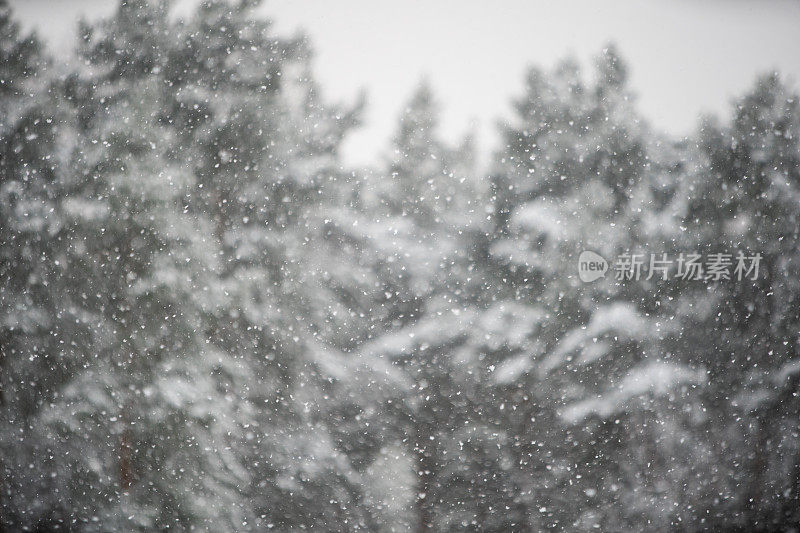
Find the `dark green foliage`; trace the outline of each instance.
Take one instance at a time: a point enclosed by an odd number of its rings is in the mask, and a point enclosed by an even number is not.
[[[255,13],[258,1],[204,1],[184,20],[173,17],[166,2],[125,0],[108,19],[81,26],[78,62],[57,77],[37,38],[21,34],[6,3],[0,0],[0,531],[265,531],[628,531],[699,530],[788,531],[800,527],[800,335],[800,99],[777,75],[765,76],[736,104],[731,121],[704,120],[693,137],[678,143],[655,133],[640,120],[627,87],[627,70],[613,46],[599,54],[590,80],[569,60],[548,71],[531,69],[486,177],[476,169],[471,137],[451,145],[437,131],[437,99],[426,84],[410,97],[387,158],[378,169],[346,171],[338,160],[341,141],[358,122],[359,106],[330,106],[311,75],[305,38],[282,39]],[[578,281],[576,265],[583,249],[610,259],[625,253],[761,253],[760,276],[756,280],[615,280],[613,273],[588,285]]]

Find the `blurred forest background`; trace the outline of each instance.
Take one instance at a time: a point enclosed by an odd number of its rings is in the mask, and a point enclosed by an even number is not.
[[[342,139],[358,125],[361,104],[326,102],[310,70],[308,42],[273,34],[270,23],[251,15],[255,0],[205,2],[184,20],[171,17],[165,3],[128,0],[112,16],[80,28],[80,61],[64,66],[34,37],[21,32],[6,1],[0,0],[0,531],[457,531],[793,531],[800,527],[800,112],[797,92],[774,73],[758,78],[723,119],[703,118],[691,138],[676,140],[647,127],[627,90],[625,65],[613,46],[598,51],[594,71],[585,74],[569,59],[552,70],[529,69],[488,168],[477,168],[472,140],[439,138],[436,97],[424,84],[408,100],[388,158],[379,168],[344,168],[338,157]],[[762,255],[758,280],[578,280],[577,257],[585,249],[609,258],[625,253],[746,252]]]

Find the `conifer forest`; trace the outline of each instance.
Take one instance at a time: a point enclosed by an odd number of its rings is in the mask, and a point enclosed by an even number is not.
[[[312,67],[312,40],[280,33],[252,0],[202,0],[178,17],[163,0],[123,0],[107,15],[80,24],[69,55],[19,24],[12,2],[0,0],[0,532],[268,531],[377,532],[656,532],[665,531],[800,532],[800,97],[797,81],[773,71],[754,78],[723,114],[699,116],[690,136],[671,135],[656,128],[638,111],[623,48],[610,43],[584,65],[568,57],[554,66],[521,66],[511,112],[488,131],[496,148],[482,158],[471,134],[455,138],[440,131],[440,104],[448,99],[423,81],[406,99],[385,156],[364,167],[343,163],[340,146],[361,125],[365,102],[330,99]]]

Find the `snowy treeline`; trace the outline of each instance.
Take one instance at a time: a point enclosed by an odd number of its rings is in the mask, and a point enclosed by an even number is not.
[[[470,138],[449,142],[436,134],[436,97],[424,86],[411,98],[395,134],[390,159],[373,169],[344,169],[337,156],[343,137],[358,124],[360,105],[332,105],[322,97],[308,65],[309,44],[273,34],[270,24],[251,14],[255,1],[204,3],[186,19],[175,19],[161,3],[129,0],[111,18],[80,28],[79,60],[65,65],[17,27],[9,7],[0,2],[0,531],[405,531],[538,531],[787,530],[800,524],[800,99],[776,74],[762,77],[723,120],[704,120],[690,139],[674,140],[653,131],[641,120],[626,87],[626,69],[613,48],[601,51],[591,74],[567,60],[551,71],[530,69],[488,169],[476,167]],[[602,278],[586,285],[577,278],[577,256],[585,249],[601,254],[747,251],[763,255],[759,279],[707,281]]]

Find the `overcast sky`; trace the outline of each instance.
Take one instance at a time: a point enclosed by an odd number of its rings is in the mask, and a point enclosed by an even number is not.
[[[532,64],[550,66],[569,54],[585,64],[609,42],[615,42],[630,66],[631,83],[643,115],[655,126],[679,136],[691,132],[701,112],[726,113],[733,97],[748,89],[757,73],[778,69],[798,88],[800,81],[800,0],[745,1],[741,0],[654,0],[539,2],[518,0],[478,1],[415,0],[399,2],[368,0],[269,0],[260,10],[274,20],[279,31],[292,34],[303,28],[316,50],[314,68],[325,95],[336,100],[353,100],[362,88],[369,96],[364,125],[345,145],[345,162],[352,164],[370,163],[385,152],[400,110],[421,78],[427,78],[436,92],[442,108],[442,133],[452,139],[472,128],[485,151],[494,146],[497,120],[510,114],[510,99],[521,92],[525,66]],[[10,0],[20,20],[61,50],[72,50],[76,21],[81,14],[92,18],[113,11],[115,0]],[[180,11],[196,0],[180,0],[176,8]]]

